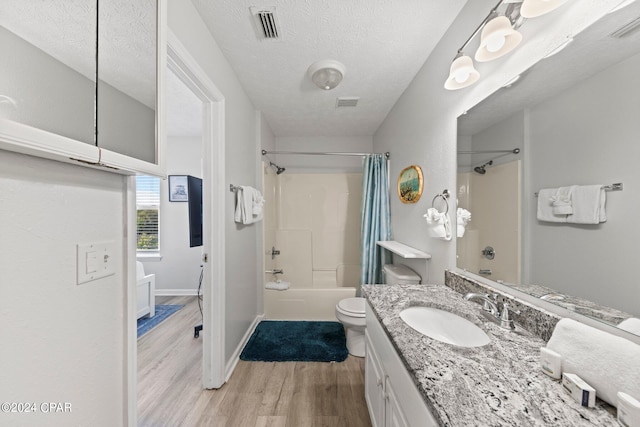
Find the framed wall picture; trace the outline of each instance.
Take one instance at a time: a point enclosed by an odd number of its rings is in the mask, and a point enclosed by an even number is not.
[[[169,175],[168,179],[169,197],[169,202],[189,202],[188,187],[188,180],[186,175]]]
[[[421,168],[416,165],[411,165],[402,170],[398,178],[397,190],[398,196],[403,203],[416,203],[421,197],[423,190],[423,176]]]

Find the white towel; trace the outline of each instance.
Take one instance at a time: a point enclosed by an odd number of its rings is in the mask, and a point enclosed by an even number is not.
[[[554,215],[568,215],[573,213],[573,209],[572,205],[571,196],[574,186],[568,187],[560,187],[557,191],[555,195],[551,197],[552,211]]]
[[[456,229],[457,237],[460,238],[464,236],[466,230],[466,226],[471,220],[471,213],[467,210],[463,208],[457,208],[457,224]]]
[[[451,231],[451,227],[449,218],[448,214],[444,212],[440,212],[434,208],[429,208],[424,216],[428,225],[428,232],[430,237],[437,238],[444,240],[450,240],[452,236]]]
[[[605,209],[606,197],[603,185],[581,185],[577,186],[573,186],[572,195],[572,199],[573,213],[567,217],[567,222],[579,224],[597,224],[606,221],[606,214]]]
[[[261,193],[256,189],[249,186],[240,186],[236,193],[236,207],[234,217],[235,222],[245,224],[251,224],[256,222],[262,220],[262,206],[264,203]]]
[[[631,318],[626,319],[621,322],[617,325],[617,327],[628,332],[630,332],[637,335],[640,335],[640,319],[631,317]]]
[[[268,282],[265,284],[265,288],[268,289],[276,290],[280,290],[280,291],[289,289],[291,283],[279,280],[275,282]]]
[[[576,374],[595,388],[597,397],[615,406],[617,405],[617,392],[621,391],[628,394],[636,399],[640,399],[640,346],[628,340],[597,329],[568,318],[564,318],[558,322],[546,347],[558,353],[563,357],[562,364],[562,371]]]
[[[539,190],[538,194],[537,213],[537,218],[539,221],[554,222],[558,222],[563,223],[567,222],[567,215],[555,215],[553,212],[552,197],[555,197],[558,191],[558,188],[546,188]]]

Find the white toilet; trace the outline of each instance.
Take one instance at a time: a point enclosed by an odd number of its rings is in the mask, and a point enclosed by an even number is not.
[[[365,315],[365,298],[357,297],[353,297],[340,300],[336,305],[335,314],[338,321],[342,323],[345,329],[346,339],[346,345],[349,353],[354,356],[361,357],[365,357],[365,352],[364,333],[366,324]]]
[[[336,318],[344,325],[346,336],[346,345],[349,353],[354,356],[359,357],[365,357],[365,345],[364,341],[366,324],[365,315],[365,298],[357,297],[353,297],[340,300],[336,306],[335,312]],[[386,284],[419,284],[421,279],[417,273],[404,265],[385,265],[383,268],[383,275]]]

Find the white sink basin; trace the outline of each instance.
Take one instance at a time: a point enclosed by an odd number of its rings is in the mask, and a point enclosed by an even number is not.
[[[414,306],[406,309],[400,312],[400,318],[412,328],[425,335],[442,342],[463,347],[478,347],[483,346],[489,343],[490,339],[484,331],[471,322],[457,315],[447,311],[430,307],[418,306]]]

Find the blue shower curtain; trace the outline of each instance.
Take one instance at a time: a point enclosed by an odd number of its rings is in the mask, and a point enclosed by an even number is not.
[[[390,257],[386,250],[375,244],[379,240],[390,240],[389,186],[388,181],[387,160],[383,154],[373,154],[365,157],[363,165],[363,187],[361,229],[361,261],[360,284],[382,284],[382,266],[390,261]]]

